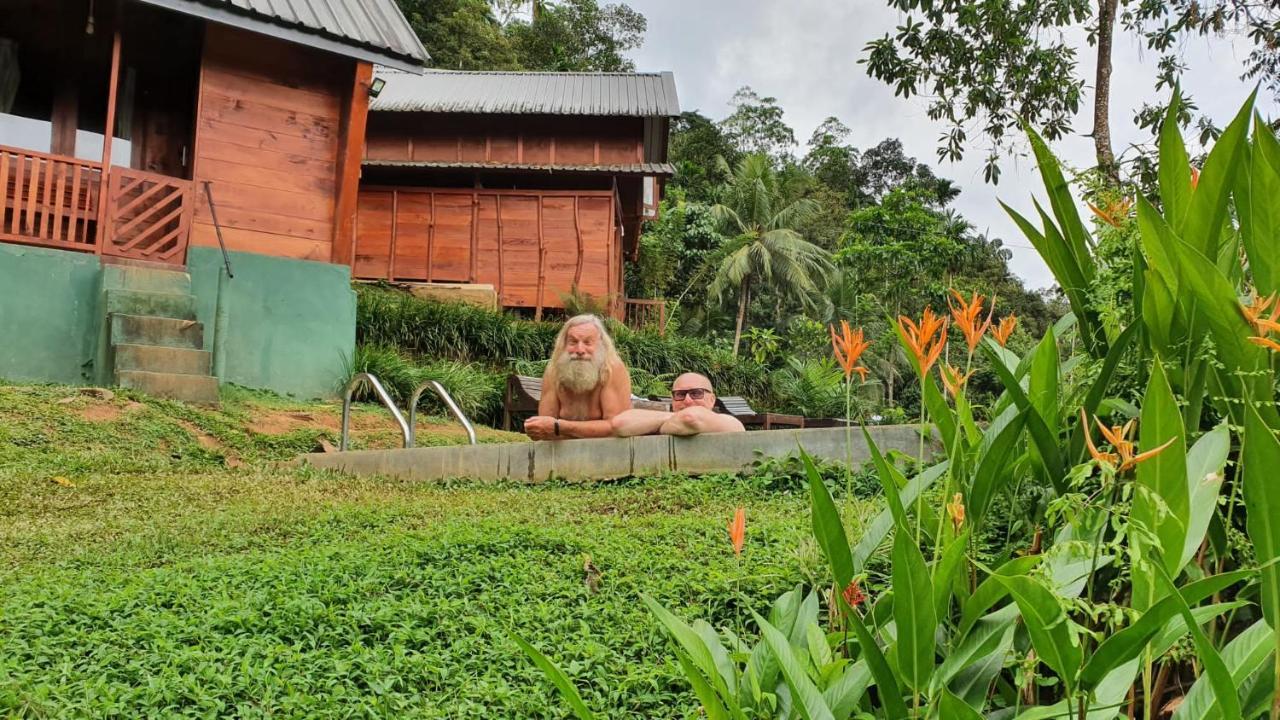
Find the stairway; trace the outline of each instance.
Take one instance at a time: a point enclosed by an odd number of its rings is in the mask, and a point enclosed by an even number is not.
[[[111,384],[139,390],[153,396],[208,405],[218,405],[218,379],[211,374],[212,354],[204,348],[204,327],[197,319],[189,274],[180,270],[128,264],[103,265],[102,300],[104,313],[105,369]]]

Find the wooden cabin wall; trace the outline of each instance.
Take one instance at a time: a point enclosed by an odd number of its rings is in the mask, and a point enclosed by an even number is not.
[[[475,190],[365,187],[359,193],[353,274],[356,278],[493,284],[504,307],[563,308],[563,298],[576,283],[581,292],[605,299],[621,292],[622,255],[615,230],[615,206],[612,192],[582,191]]]
[[[340,159],[344,146],[344,110],[352,93],[357,64],[313,49],[210,23],[206,32],[198,103],[194,174],[197,203],[191,237],[192,245],[217,246],[217,240],[202,181],[211,181],[216,213],[229,249],[277,256],[329,262],[333,256]]]
[[[375,113],[369,117],[366,157],[370,159],[448,162],[477,162],[576,165],[644,163],[644,119],[627,117],[578,117],[417,113]]]

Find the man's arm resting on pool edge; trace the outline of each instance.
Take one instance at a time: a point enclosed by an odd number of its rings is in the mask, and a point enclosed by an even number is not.
[[[743,424],[735,418],[729,415],[717,413],[711,409],[695,406],[674,413],[660,428],[660,432],[667,435],[688,436],[706,433],[738,432],[746,430]]]
[[[629,437],[654,434],[658,433],[663,424],[672,417],[673,413],[665,411],[642,409],[632,409],[623,412],[614,417],[612,421],[613,434],[618,437]]]

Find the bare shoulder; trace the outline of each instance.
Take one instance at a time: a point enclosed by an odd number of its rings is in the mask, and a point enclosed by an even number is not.
[[[631,381],[628,368],[620,359],[615,359],[610,363],[609,385],[613,388],[626,391],[629,397],[631,388]]]

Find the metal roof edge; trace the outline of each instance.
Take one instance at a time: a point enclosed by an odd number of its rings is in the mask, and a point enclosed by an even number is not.
[[[369,45],[345,38],[341,39],[315,31],[304,30],[260,16],[230,11],[224,8],[209,6],[194,0],[138,0],[138,1],[214,22],[255,32],[347,57],[372,63],[416,75],[421,75],[425,68],[420,61],[399,54],[389,49],[377,49]],[[425,59],[429,61],[430,55],[426,54]]]

